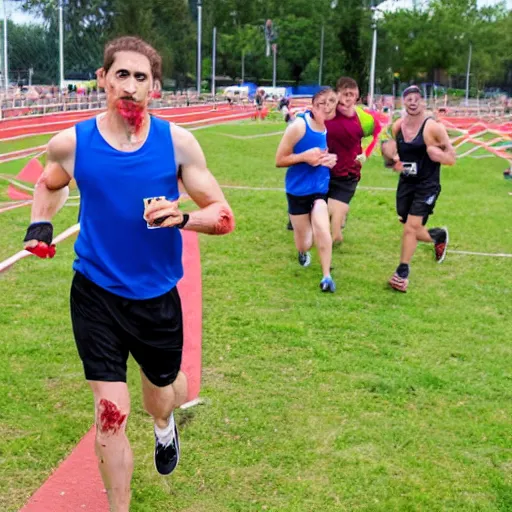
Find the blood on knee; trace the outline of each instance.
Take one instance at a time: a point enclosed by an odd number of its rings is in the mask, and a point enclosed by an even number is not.
[[[233,231],[235,227],[235,223],[234,218],[232,211],[228,208],[222,208],[219,213],[219,218],[214,227],[214,233],[218,235],[228,234]]]
[[[100,432],[104,434],[116,434],[121,428],[126,419],[127,414],[123,414],[116,404],[106,399],[101,399],[99,403],[98,412],[98,427]]]

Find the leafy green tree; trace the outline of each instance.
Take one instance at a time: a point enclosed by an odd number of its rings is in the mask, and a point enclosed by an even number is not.
[[[360,0],[346,0],[338,2],[333,12],[336,29],[335,32],[341,47],[341,51],[339,54],[338,66],[341,74],[348,75],[355,79],[363,90],[367,85],[371,39],[371,13]]]
[[[372,33],[372,14],[368,0],[202,0],[202,76],[209,77],[211,73],[212,29],[217,26],[217,74],[241,79],[243,61],[245,78],[256,81],[271,80],[273,60],[265,55],[264,25],[267,19],[272,19],[277,35],[277,79],[294,83],[317,82],[320,63],[320,31],[324,25],[323,83],[333,84],[340,75],[350,75],[358,81],[363,94],[367,87],[370,64]],[[413,9],[381,14],[377,22],[378,43],[376,83],[377,89],[390,91],[394,74],[398,72],[403,83],[414,80],[433,81],[446,74],[464,80],[470,43],[472,47],[472,84],[481,89],[488,83],[504,81],[512,65],[511,38],[512,14],[503,7],[478,8],[476,0],[431,0],[428,10]],[[197,0],[148,0],[141,9],[140,0],[64,0],[65,71],[94,71],[101,61],[103,45],[111,37],[127,34],[139,35],[154,45],[163,57],[164,77],[177,79],[180,87],[188,83],[195,85],[197,36]],[[46,60],[50,75],[58,69],[58,0],[18,0],[21,5],[46,21],[37,36],[44,39],[47,50],[37,52]],[[36,62],[29,52],[15,52],[12,57],[20,68],[29,68],[29,60]],[[36,36],[23,26],[29,40]]]
[[[54,58],[58,53],[58,47],[56,41],[50,37],[49,32],[46,28],[40,25],[17,25],[9,21],[8,24],[8,57],[9,61],[10,75],[16,77],[19,75],[23,80],[28,77],[29,69],[33,70],[32,82],[35,84],[42,83],[56,83],[58,79],[58,60]]]
[[[106,36],[109,31],[114,13],[111,0],[63,0],[64,40],[64,53],[65,71],[93,72],[101,61],[102,51]],[[51,37],[58,39],[58,14],[59,0],[21,0],[21,4],[24,9],[37,15],[43,19]],[[58,60],[58,51],[54,56]]]

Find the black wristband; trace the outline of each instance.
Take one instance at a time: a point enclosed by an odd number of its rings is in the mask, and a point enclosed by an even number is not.
[[[44,222],[37,222],[31,223],[27,229],[27,232],[23,242],[26,242],[32,240],[40,241],[46,243],[47,245],[51,245],[53,238],[53,226],[51,222],[42,221]]]
[[[392,168],[395,163],[395,161],[394,159],[390,159],[384,156],[383,158],[384,160],[384,166],[387,168]]]
[[[188,213],[184,213],[182,222],[174,226],[177,227],[179,229],[183,229],[188,222],[189,220],[190,215]]]

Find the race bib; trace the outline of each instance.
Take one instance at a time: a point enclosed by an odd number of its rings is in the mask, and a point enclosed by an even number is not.
[[[164,196],[156,196],[158,197],[143,198],[144,208],[146,211],[146,208],[150,205],[152,201],[157,201],[162,200],[167,198]],[[151,224],[147,223],[147,228],[150,229],[157,229],[161,227],[161,225],[160,227],[156,221],[153,225],[149,225]],[[161,222],[166,219],[164,218],[159,222]]]
[[[415,162],[402,162],[403,168],[403,174],[406,176],[416,176],[417,174],[417,163]]]

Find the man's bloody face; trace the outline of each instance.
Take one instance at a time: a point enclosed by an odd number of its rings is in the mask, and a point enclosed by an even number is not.
[[[103,77],[103,85],[105,89],[109,108],[114,107],[119,114],[136,133],[140,130],[145,117],[153,85],[150,60],[140,53],[129,51],[120,51],[115,54],[115,58],[111,67]]]

